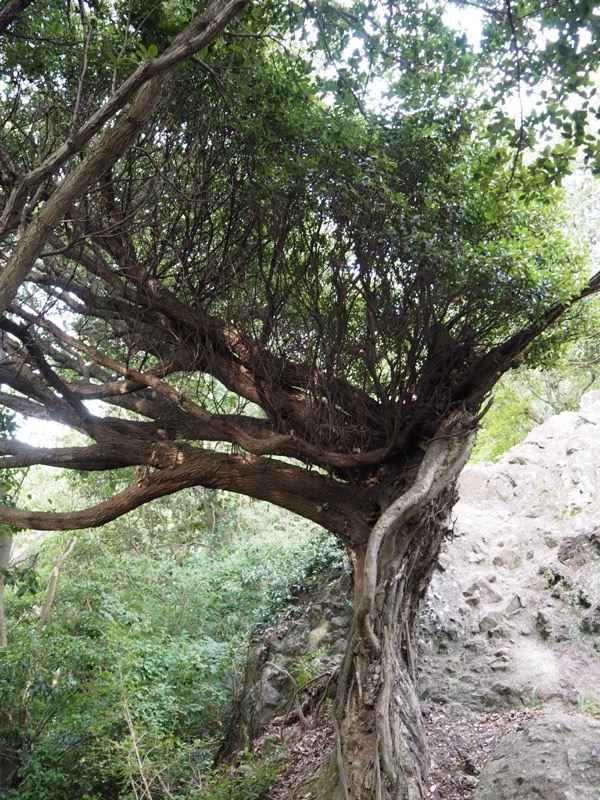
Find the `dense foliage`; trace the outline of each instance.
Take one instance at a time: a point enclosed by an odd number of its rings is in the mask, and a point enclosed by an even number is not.
[[[60,575],[60,585],[47,623],[40,631],[38,621],[45,594],[46,576],[66,544],[60,535],[41,541],[22,534],[17,540],[17,563],[34,566],[40,581],[26,593],[7,591],[8,644],[0,662],[0,689],[3,716],[0,728],[0,758],[4,771],[15,770],[0,796],[28,800],[124,800],[143,796],[144,780],[153,798],[246,797],[273,777],[274,765],[256,765],[243,774],[249,779],[236,790],[228,777],[210,777],[210,763],[228,725],[233,696],[239,688],[249,635],[260,625],[268,624],[285,604],[343,568],[344,558],[331,538],[285,513],[257,503],[234,501],[199,491],[182,493],[175,504],[157,503],[95,533],[83,530]],[[63,480],[54,487],[54,498],[70,494]],[[28,479],[29,486],[39,485],[40,475]],[[97,483],[87,491],[107,488]]]

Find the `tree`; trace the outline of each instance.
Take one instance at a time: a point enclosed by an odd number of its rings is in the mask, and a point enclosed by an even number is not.
[[[0,280],[3,405],[28,417],[61,421],[85,437],[80,447],[31,447],[9,439],[0,442],[4,470],[38,464],[84,471],[136,467],[137,481],[92,508],[62,513],[1,509],[0,523],[40,529],[72,529],[103,524],[155,498],[192,486],[225,489],[273,502],[329,529],[344,543],[354,563],[354,623],[340,677],[334,717],[337,738],[334,793],[345,798],[421,798],[427,758],[416,690],[416,615],[449,523],[457,476],[470,454],[482,405],[498,378],[528,353],[554,347],[549,331],[581,300],[600,290],[600,273],[587,281],[581,255],[567,242],[551,183],[563,174],[577,144],[596,154],[583,115],[569,133],[563,113],[570,82],[589,109],[591,55],[580,32],[597,24],[588,6],[501,3],[488,9],[487,47],[478,58],[444,22],[441,9],[429,3],[259,6],[224,30],[245,3],[216,1],[190,23],[182,3],[81,4],[79,14],[32,6],[6,28],[3,166],[4,269]],[[511,117],[498,103],[499,92],[551,76],[557,93],[546,111]],[[558,29],[560,60],[533,48],[535,24]],[[536,129],[556,125],[564,135],[542,154],[525,157]],[[385,77],[386,93],[376,111],[368,88],[371,74]],[[502,70],[512,46],[518,70]]]

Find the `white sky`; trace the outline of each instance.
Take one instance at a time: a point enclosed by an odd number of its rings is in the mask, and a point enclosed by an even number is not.
[[[458,8],[454,5],[449,4],[444,14],[444,19],[445,23],[459,32],[466,34],[468,41],[476,51],[479,47],[481,37],[484,15],[481,10],[473,7],[468,7]]]
[[[35,447],[55,447],[59,442],[70,430],[68,427],[54,422],[34,419],[24,419],[18,414],[19,428],[15,437],[17,440]]]

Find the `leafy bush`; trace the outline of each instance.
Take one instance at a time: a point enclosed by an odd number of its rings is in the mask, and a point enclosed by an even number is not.
[[[246,753],[237,768],[226,773],[222,771],[215,771],[206,775],[197,793],[193,795],[193,800],[257,800],[268,790],[275,780],[280,764],[280,758],[276,752],[266,758],[257,760],[253,758],[251,754]]]
[[[36,630],[39,608],[43,604],[45,579],[64,545],[64,536],[48,536],[38,548],[39,584],[30,586],[33,596],[6,591],[11,640],[0,662],[0,691],[10,719],[0,733],[0,749],[10,741],[21,761],[13,788],[0,789],[0,798],[28,800],[134,800],[148,788],[154,798],[251,800],[259,795],[273,778],[275,764],[247,762],[233,775],[207,772],[227,722],[236,686],[240,680],[249,634],[285,604],[322,581],[330,571],[347,567],[346,557],[328,534],[270,506],[217,493],[193,492],[152,505],[100,530],[82,532],[60,575],[59,587],[48,623],[41,631]],[[88,497],[105,488],[86,483]],[[33,546],[22,534],[21,549]]]
[[[583,368],[576,364],[568,364],[552,370],[523,370],[513,374],[509,373],[500,381],[494,394],[494,403],[484,419],[472,457],[474,461],[496,461],[509,449],[523,440],[530,431],[554,414],[578,408],[582,394],[586,391],[598,387],[598,381],[593,368]]]

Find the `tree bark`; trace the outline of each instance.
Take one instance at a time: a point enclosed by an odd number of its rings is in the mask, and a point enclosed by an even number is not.
[[[417,648],[419,604],[430,582],[443,540],[449,529],[450,513],[455,500],[456,479],[472,448],[474,434],[464,433],[458,436],[439,436],[431,442],[416,475],[405,490],[380,517],[364,547],[354,552],[355,576],[355,610],[352,630],[341,671],[335,705],[336,750],[328,788],[322,793],[322,799],[349,800],[420,800],[425,796],[424,783],[429,767],[428,749],[421,715],[417,685]]]
[[[367,797],[377,800],[421,800],[428,767],[428,755],[417,690],[417,627],[419,603],[429,583],[448,524],[448,514],[452,506],[453,489],[447,489],[435,500],[426,505],[404,527],[395,544],[382,553],[378,561],[378,570],[381,576],[377,584],[375,609],[371,614],[371,622],[379,643],[378,649],[374,650],[370,641],[361,630],[359,614],[355,616],[352,633],[341,674],[335,710],[339,741],[337,757],[338,786],[333,796],[342,800],[363,800]],[[409,540],[413,547],[403,546]],[[355,603],[360,610],[360,597]]]
[[[4,601],[5,582],[3,574],[0,571],[0,647],[6,647],[7,643],[7,634]],[[6,532],[4,533],[0,532],[0,570],[7,568],[10,561],[12,546],[12,536]]]

